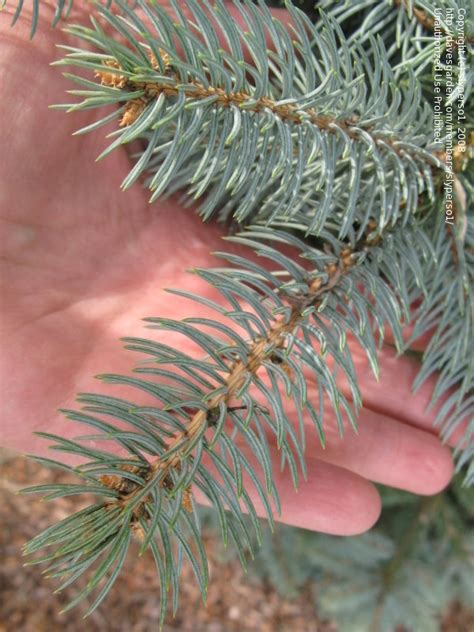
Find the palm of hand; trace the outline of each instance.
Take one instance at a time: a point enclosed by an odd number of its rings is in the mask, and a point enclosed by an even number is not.
[[[49,104],[64,102],[69,83],[48,63],[58,56],[54,46],[62,36],[58,30],[41,29],[33,43],[28,42],[22,27],[11,32],[5,19],[0,25],[1,48],[0,79],[8,89],[0,101],[0,152],[4,163],[0,175],[0,206],[2,229],[1,281],[2,285],[2,388],[5,393],[1,443],[24,452],[45,452],[46,444],[30,433],[39,429],[64,435],[79,434],[75,428],[54,410],[72,405],[75,393],[98,390],[92,376],[100,372],[127,372],[136,359],[120,349],[119,336],[144,335],[142,317],[154,315],[181,318],[189,315],[190,303],[163,293],[163,288],[174,287],[209,292],[198,280],[184,272],[187,267],[213,265],[216,261],[207,253],[221,247],[218,227],[203,224],[192,211],[180,209],[175,201],[148,206],[147,193],[136,186],[124,194],[119,186],[130,165],[126,151],[116,151],[99,165],[93,162],[104,146],[104,131],[75,138],[70,133],[93,120],[95,113],[70,116],[46,108]],[[349,432],[342,443],[328,420],[328,448],[323,452],[316,442],[310,443],[309,479],[295,496],[289,477],[274,471],[282,496],[284,521],[309,528],[343,534],[360,532],[371,526],[379,513],[379,499],[371,480],[423,493],[434,493],[448,483],[452,470],[450,454],[430,431],[431,418],[423,412],[431,388],[430,384],[407,406],[415,366],[406,358],[396,360],[388,349],[381,353],[382,381],[377,385],[370,376],[363,355],[354,351],[365,401],[358,437]]]

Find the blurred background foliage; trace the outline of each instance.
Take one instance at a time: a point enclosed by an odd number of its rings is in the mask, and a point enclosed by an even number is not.
[[[474,539],[472,529],[474,525],[474,489],[461,486],[461,474],[456,476],[448,490],[433,497],[424,498],[396,490],[381,488],[383,503],[382,518],[374,529],[361,536],[349,538],[329,536],[281,526],[273,538],[267,536],[250,570],[269,582],[284,596],[296,596],[309,587],[320,615],[334,620],[340,632],[393,631],[401,628],[418,632],[434,632],[441,629],[442,616],[453,602],[474,605]]]

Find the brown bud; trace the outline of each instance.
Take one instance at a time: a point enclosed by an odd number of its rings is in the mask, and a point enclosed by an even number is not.
[[[99,481],[106,487],[122,494],[129,494],[137,488],[137,484],[133,481],[125,477],[118,475],[104,475],[99,477]],[[127,472],[143,475],[145,472],[142,465],[121,465],[118,469]]]
[[[184,490],[182,501],[182,506],[187,512],[192,513],[193,509],[192,500],[192,495],[191,488],[189,487]]]
[[[168,69],[171,59],[170,55],[163,50],[159,48],[159,53],[165,69],[165,71]],[[151,50],[148,55],[153,69],[160,72],[160,67],[157,58]]]
[[[320,277],[316,277],[318,278],[313,279],[310,284],[309,287],[309,293],[313,293],[319,290],[322,286],[322,280]]]
[[[335,274],[338,268],[338,266],[334,263],[330,263],[325,266],[325,270],[326,272],[329,276],[330,277]]]
[[[127,83],[127,79],[123,76],[117,73],[110,72],[104,71],[97,71],[94,76],[101,79],[101,84],[110,87],[121,89],[125,87]],[[105,67],[112,68],[119,70],[121,69],[120,64],[115,60],[106,60],[103,64]]]
[[[121,120],[119,124],[120,127],[123,127],[131,125],[135,122],[144,109],[147,101],[142,97],[130,101],[126,104],[124,112]]]
[[[140,542],[143,542],[145,539],[145,532],[143,528],[139,522],[135,521],[133,521],[130,525],[133,537]]]

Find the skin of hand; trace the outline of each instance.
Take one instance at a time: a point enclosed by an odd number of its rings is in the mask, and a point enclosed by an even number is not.
[[[59,407],[75,407],[74,399],[77,392],[100,392],[122,397],[123,391],[101,385],[93,376],[99,373],[129,373],[139,357],[122,349],[118,338],[125,336],[150,337],[173,345],[181,342],[168,333],[144,330],[143,317],[152,316],[179,318],[202,314],[193,303],[163,292],[164,288],[175,287],[213,296],[210,289],[185,270],[190,267],[213,267],[218,261],[208,253],[223,248],[220,226],[203,223],[191,209],[182,209],[174,199],[149,205],[147,192],[138,185],[123,193],[119,185],[132,164],[124,147],[97,164],[94,159],[106,145],[104,128],[85,136],[73,137],[71,133],[96,119],[96,111],[66,115],[47,106],[66,101],[65,91],[72,86],[50,62],[59,57],[55,44],[69,41],[59,29],[51,30],[48,11],[43,7],[43,16],[33,43],[28,40],[29,23],[24,19],[12,30],[8,14],[0,16],[0,84],[4,87],[0,105],[2,167],[0,173],[1,254],[1,328],[2,348],[0,380],[2,393],[1,444],[19,451],[58,457],[47,448],[48,442],[31,434],[40,430],[72,437],[85,432],[56,412]],[[398,358],[388,345],[380,352],[381,380],[375,382],[362,351],[351,341],[364,402],[357,434],[348,428],[342,441],[330,414],[324,418],[328,446],[322,450],[312,427],[308,429],[308,478],[295,493],[287,470],[280,473],[276,448],[274,477],[282,499],[282,522],[337,535],[353,535],[369,529],[379,517],[380,499],[374,481],[427,496],[439,492],[449,483],[453,469],[450,449],[441,443],[432,424],[435,414],[426,410],[435,381],[428,382],[413,396],[411,386],[417,371],[417,362],[407,357]],[[310,383],[309,392],[315,394],[315,385]]]

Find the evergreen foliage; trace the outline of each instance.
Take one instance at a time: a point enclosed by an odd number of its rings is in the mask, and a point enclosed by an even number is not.
[[[146,170],[153,200],[165,192],[186,188],[195,199],[207,193],[200,211],[206,220],[218,208],[221,219],[230,216],[240,223],[250,218],[270,220],[304,214],[308,232],[318,233],[335,212],[343,217],[340,237],[345,237],[350,226],[358,222],[361,235],[371,217],[378,213],[378,230],[414,213],[420,193],[433,194],[432,165],[441,166],[427,141],[432,109],[422,99],[413,74],[404,88],[398,88],[383,51],[374,40],[370,57],[355,43],[351,48],[335,23],[323,16],[315,26],[290,6],[294,27],[292,40],[283,25],[273,19],[264,4],[257,11],[252,4],[242,5],[241,11],[249,31],[240,30],[221,3],[211,9],[231,50],[227,54],[220,46],[215,29],[199,4],[187,3],[194,16],[193,26],[187,26],[178,4],[176,10],[180,20],[173,22],[164,9],[143,7],[150,26],[118,0],[117,4],[130,19],[125,22],[105,9],[98,12],[134,47],[117,45],[96,21],[94,29],[71,27],[67,31],[88,43],[92,43],[97,52],[70,49],[63,63],[96,71],[102,85],[76,76],[70,77],[89,90],[71,91],[85,99],[69,107],[69,111],[123,103],[120,130],[101,158],[122,144],[143,138],[147,147],[121,186],[128,189]],[[92,128],[111,120],[107,115]],[[245,62],[244,51],[251,55],[251,62]],[[269,44],[276,52],[267,55]]]
[[[455,76],[455,86],[446,102],[453,103],[460,98],[467,104],[474,82],[473,50],[474,38],[474,17],[472,13],[472,2],[468,0],[437,0],[430,2],[411,0],[357,0],[349,2],[334,2],[330,0],[323,0],[321,6],[329,11],[342,26],[355,17],[357,21],[357,28],[352,28],[348,39],[349,43],[356,42],[370,46],[370,39],[376,35],[382,36],[384,42],[390,43],[387,53],[399,81],[410,68],[417,75],[429,98],[432,93],[432,83],[431,76],[433,60],[439,57],[444,76],[448,65]],[[448,49],[456,59],[459,55],[458,46],[452,42],[463,42],[465,47],[463,51],[465,77],[460,82],[458,72],[462,65],[449,61],[447,65],[443,56]],[[465,20],[460,22],[455,18],[460,10],[464,12]]]
[[[434,328],[415,387],[436,372],[438,376],[433,401],[444,438],[464,429],[458,446],[459,464],[474,481],[473,305],[474,247],[472,160],[467,150],[451,166],[441,142],[435,143],[428,89],[435,38],[426,34],[437,6],[465,8],[466,2],[329,2],[314,20],[287,2],[293,25],[289,31],[272,16],[264,2],[236,4],[245,27],[241,29],[221,1],[186,0],[192,19],[185,17],[181,4],[172,0],[173,17],[154,2],[98,2],[90,26],[68,24],[65,29],[82,44],[65,48],[65,58],[56,63],[76,70],[65,74],[81,88],[69,91],[78,100],[60,107],[69,111],[101,108],[97,121],[76,133],[85,134],[115,120],[118,126],[101,158],[138,139],[142,148],[121,186],[126,189],[142,179],[151,192],[151,200],[182,190],[184,200],[202,199],[199,211],[204,220],[214,216],[236,229],[228,239],[248,249],[248,257],[219,252],[223,267],[193,271],[221,294],[220,302],[176,289],[171,291],[201,304],[214,311],[216,320],[190,317],[182,321],[148,318],[149,326],[179,334],[201,352],[198,357],[150,339],[124,338],[125,345],[150,360],[131,376],[99,375],[106,384],[126,384],[156,398],[152,407],[101,394],[80,394],[81,410],[64,410],[64,416],[93,430],[75,441],[41,432],[55,450],[81,456],[86,462],[74,468],[34,457],[80,475],[80,483],[29,488],[50,498],[89,492],[101,498],[96,504],[52,526],[25,546],[26,553],[46,552],[31,563],[47,563],[49,576],[62,579],[64,587],[87,571],[90,579],[69,608],[94,592],[91,613],[106,596],[123,565],[132,536],[153,553],[161,583],[161,624],[165,615],[169,593],[177,609],[181,563],[190,561],[204,599],[209,578],[193,493],[198,489],[216,510],[224,542],[231,538],[243,564],[263,535],[244,477],[249,476],[271,524],[280,507],[269,454],[269,436],[274,438],[295,485],[305,472],[303,413],[308,414],[323,445],[325,406],[333,408],[341,434],[356,423],[362,397],[346,337],[350,333],[360,342],[377,376],[377,350],[390,326],[398,352],[408,349],[412,341],[403,341],[402,327],[414,319],[413,338]],[[392,555],[393,543],[387,536],[369,535],[358,540],[325,548],[317,563],[336,574],[343,587],[352,580],[351,567],[339,564],[347,546],[355,565],[361,559],[367,579]],[[454,222],[445,222],[443,189],[449,176],[454,192]],[[380,600],[380,586],[359,596],[368,617]],[[317,378],[320,405],[316,409],[306,396],[308,373]],[[350,386],[350,402],[336,386],[337,372],[342,372]],[[73,2],[58,1],[54,23],[67,16]],[[294,429],[284,411],[290,404],[298,414],[300,427]],[[35,0],[31,28],[34,35],[41,4]],[[236,439],[256,456],[250,462]],[[383,630],[388,610],[384,604],[380,616]],[[472,81],[471,69],[466,82],[466,100]],[[467,39],[471,38],[472,22],[467,20]],[[219,43],[218,32],[224,35],[226,50]],[[105,447],[91,449],[91,439]],[[416,619],[403,621],[419,629]],[[19,1],[15,21],[24,7]],[[328,603],[336,603],[329,589]]]
[[[474,502],[473,489],[461,486],[462,476],[457,475],[449,492],[429,498],[422,498],[386,488],[381,488],[384,510],[380,523],[371,532],[348,539],[280,526],[271,538],[266,536],[250,569],[274,586],[285,596],[297,595],[301,591],[310,588],[320,613],[335,621],[340,632],[364,632],[371,630],[392,632],[400,627],[418,632],[434,632],[440,629],[441,617],[453,600],[470,605],[473,601],[472,562],[474,539],[465,535],[473,530]],[[204,524],[214,529],[213,516],[209,513],[204,515]]]

